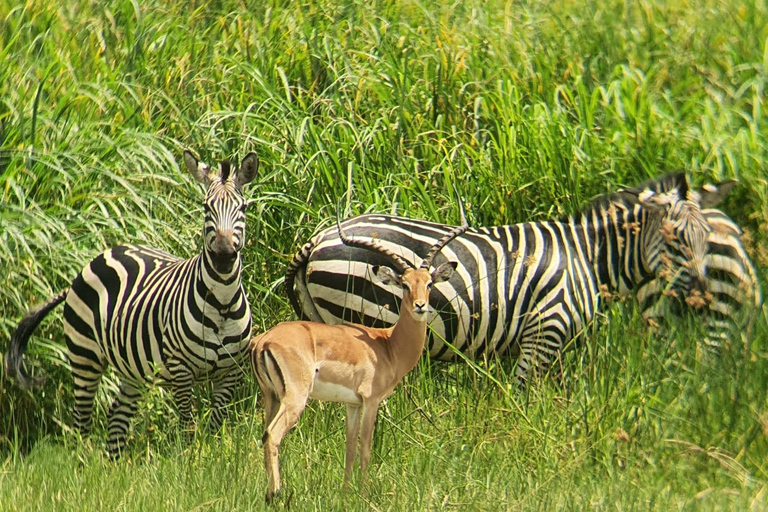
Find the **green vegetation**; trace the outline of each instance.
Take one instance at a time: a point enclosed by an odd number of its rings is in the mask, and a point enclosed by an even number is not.
[[[0,2],[0,350],[26,310],[66,287],[86,262],[109,245],[125,242],[153,245],[187,257],[200,250],[201,188],[180,169],[182,148],[190,147],[207,162],[257,151],[263,171],[251,191],[245,273],[256,325],[262,330],[292,316],[281,286],[285,265],[315,229],[333,221],[340,197],[344,215],[380,210],[447,222],[459,222],[454,184],[466,203],[472,225],[504,224],[573,213],[596,195],[682,167],[696,184],[733,177],[741,182],[723,208],[741,224],[763,282],[768,278],[768,118],[764,112],[768,62],[768,9],[763,1],[749,0],[738,6],[716,0],[543,2],[403,0],[289,2],[211,1]],[[763,310],[748,343],[737,339],[720,358],[702,353],[695,321],[663,337],[649,334],[631,301],[613,305],[579,349],[568,353],[564,389],[546,381],[524,393],[513,386],[510,361],[446,365],[424,362],[381,409],[368,485],[343,494],[343,408],[313,403],[284,443],[282,469],[294,510],[633,510],[768,509],[768,323]],[[104,457],[105,413],[114,379],[102,386],[94,436],[85,444],[69,431],[72,398],[59,310],[33,336],[27,362],[51,378],[42,390],[24,392],[0,377],[0,510],[240,510],[261,508],[266,483],[261,450],[262,416],[250,375],[224,431],[214,437],[198,431],[189,443],[176,429],[176,417],[167,394],[152,389],[138,415],[128,457],[111,464]],[[206,416],[207,393],[200,392],[200,415]]]

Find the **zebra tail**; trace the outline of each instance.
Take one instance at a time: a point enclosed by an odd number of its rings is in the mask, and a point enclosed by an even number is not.
[[[41,385],[45,382],[45,378],[41,377],[33,378],[28,374],[23,365],[22,357],[26,350],[30,336],[43,319],[48,313],[65,300],[69,289],[67,289],[62,292],[40,307],[30,312],[19,324],[10,341],[9,348],[4,357],[6,375],[17,380],[21,388],[26,389]]]
[[[300,281],[305,279],[304,273],[311,252],[315,244],[313,240],[304,245],[294,257],[288,267],[284,281],[285,286],[289,301],[299,319],[306,320],[310,319],[305,314],[295,292],[294,287],[297,276],[301,271]]]

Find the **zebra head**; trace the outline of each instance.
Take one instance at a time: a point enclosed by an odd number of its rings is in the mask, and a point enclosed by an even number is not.
[[[702,213],[702,209],[714,206],[724,198],[735,184],[736,180],[730,180],[716,185],[707,185],[699,191],[689,189],[684,177],[681,172],[682,180],[678,182],[678,186],[665,191],[655,190],[647,186],[637,197],[639,204],[650,212],[648,223],[653,246],[657,247],[658,264],[656,274],[670,283],[672,289],[681,290],[684,295],[683,299],[691,306],[697,309],[706,306],[712,295],[707,289],[707,272],[706,263],[709,250],[709,238],[712,228]]]
[[[184,160],[187,168],[194,178],[207,187],[207,193],[203,204],[205,211],[204,232],[204,257],[212,268],[221,275],[227,275],[234,272],[239,253],[245,242],[245,227],[246,221],[245,210],[248,203],[243,194],[243,187],[254,179],[259,167],[259,161],[257,155],[251,151],[242,161],[242,165],[238,168],[227,161],[221,161],[218,172],[212,172],[210,166],[198,160],[188,149],[184,151]]]

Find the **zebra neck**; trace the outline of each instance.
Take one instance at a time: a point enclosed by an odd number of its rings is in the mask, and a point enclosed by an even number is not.
[[[607,286],[609,290],[623,295],[628,293],[635,287],[651,276],[643,247],[646,237],[647,221],[646,216],[641,208],[635,205],[613,204],[607,207],[597,208],[589,215],[583,215],[582,220],[591,248],[592,264],[599,286]]]
[[[388,352],[394,364],[396,375],[399,380],[415,367],[418,363],[421,357],[426,342],[427,328],[427,322],[417,320],[409,313],[402,310],[400,316],[396,324],[389,329],[390,335],[387,345]]]
[[[239,301],[239,296],[241,289],[241,258],[239,254],[230,274],[220,274],[209,264],[206,257],[202,254],[198,256],[196,276],[198,276],[198,281],[197,292],[203,296],[208,303],[220,310],[228,309],[228,307]]]

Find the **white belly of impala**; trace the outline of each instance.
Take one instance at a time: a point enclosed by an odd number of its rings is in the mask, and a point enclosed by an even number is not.
[[[342,385],[322,381],[315,377],[310,398],[322,401],[339,402],[354,404],[362,404],[362,401],[355,391]]]

